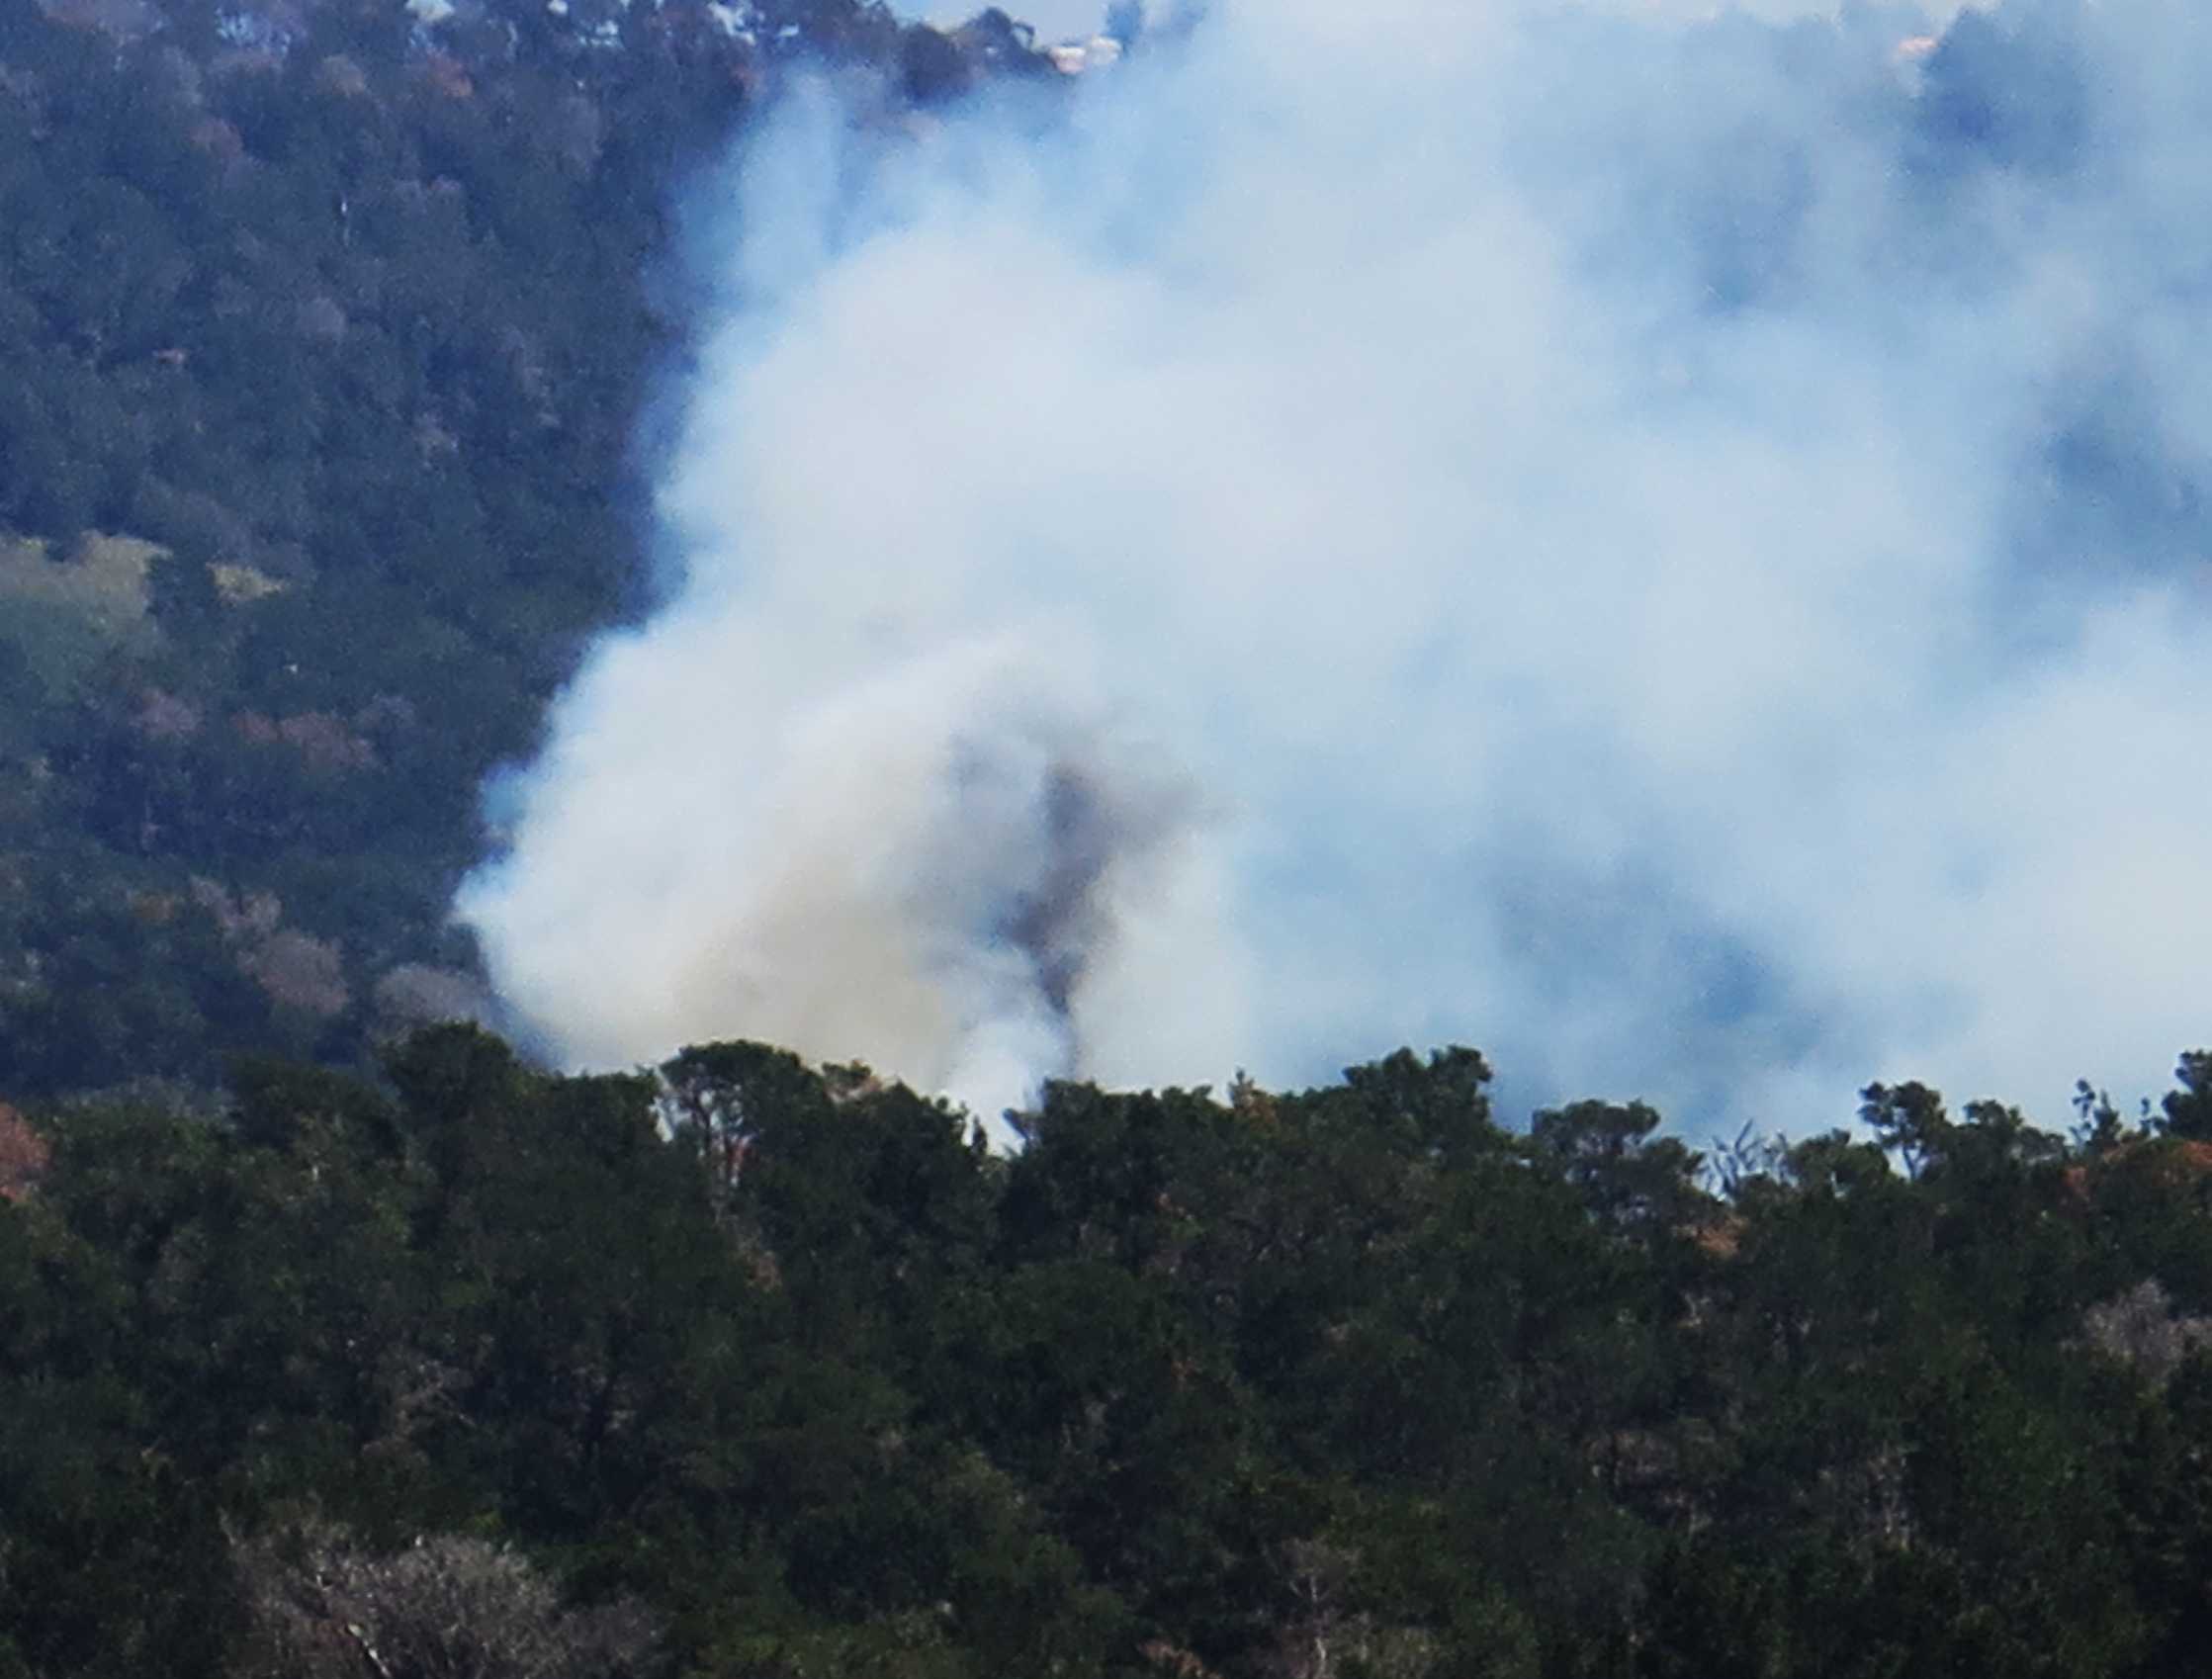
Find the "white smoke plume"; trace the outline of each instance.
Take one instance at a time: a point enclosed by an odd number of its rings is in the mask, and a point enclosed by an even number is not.
[[[544,756],[518,781],[510,847],[462,897],[507,1003],[567,1058],[619,1064],[737,1034],[870,1063],[990,1109],[1062,1073],[1126,1084],[1321,1077],[1403,1042],[1480,1044],[1522,1100],[1643,1094],[1690,1125],[1834,1123],[1864,1080],[1914,1076],[2054,1110],[2079,1073],[2147,1092],[2209,1027],[2212,482],[2212,25],[2169,0],[2017,0],[1941,25],[1909,9],[1682,21],[1648,8],[1222,0],[1190,36],[1043,106],[1012,96],[896,136],[820,90],[754,131],[716,200],[708,321],[662,508],[680,570],[661,612],[603,645],[555,711]]]

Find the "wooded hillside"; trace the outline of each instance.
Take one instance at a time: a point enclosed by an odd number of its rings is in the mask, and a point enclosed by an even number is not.
[[[641,603],[647,583],[648,396],[688,318],[675,206],[780,78],[802,67],[849,77],[891,133],[907,112],[992,75],[1038,75],[1026,37],[999,12],[948,38],[849,0],[774,0],[762,7],[502,4],[462,10],[376,4],[40,6],[0,3],[0,1093],[20,1099],[154,1076],[211,1089],[228,1050],[276,1050],[361,1066],[380,1031],[481,1008],[471,947],[445,924],[454,882],[487,843],[478,807],[485,776],[526,749],[586,637]]]

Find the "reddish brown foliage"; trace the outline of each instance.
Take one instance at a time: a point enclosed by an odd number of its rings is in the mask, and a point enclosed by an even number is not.
[[[48,1166],[50,1159],[50,1146],[12,1106],[0,1103],[0,1198],[17,1203],[27,1198]]]
[[[471,98],[476,90],[473,79],[461,61],[446,53],[432,51],[423,60],[423,78],[435,92],[450,99],[463,100]]]
[[[2212,1142],[2165,1137],[2131,1140],[2090,1161],[2067,1167],[2062,1180],[2071,1197],[2085,1205],[2095,1200],[2098,1181],[2115,1171],[2148,1172],[2152,1181],[2171,1187],[2193,1184],[2212,1175]]]
[[[205,721],[201,709],[186,700],[156,687],[148,687],[141,693],[141,703],[135,721],[138,731],[149,739],[165,741],[188,740],[198,733]]]
[[[1739,1215],[1724,1213],[1692,1230],[1692,1239],[1698,1248],[1711,1257],[1721,1260],[1731,1260],[1737,1255],[1745,1222]]]
[[[355,771],[373,768],[378,760],[374,747],[339,718],[324,712],[308,712],[278,719],[259,712],[243,711],[233,715],[230,725],[240,739],[254,746],[287,746],[298,751],[310,766],[324,771]]]

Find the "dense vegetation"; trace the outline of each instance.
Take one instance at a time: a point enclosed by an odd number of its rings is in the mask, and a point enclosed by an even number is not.
[[[24,1098],[155,1076],[213,1087],[224,1049],[260,1048],[358,1064],[381,1027],[468,1009],[474,953],[444,923],[453,884],[486,843],[477,803],[486,774],[524,750],[585,637],[635,605],[645,577],[641,418],[688,309],[671,219],[680,184],[713,163],[747,108],[794,64],[840,66],[892,126],[913,106],[1041,62],[1001,13],[944,37],[853,0],[472,7],[427,26],[400,4],[0,3],[0,1092]]]
[[[1048,1092],[1013,1158],[977,1147],[962,1116],[897,1088],[746,1044],[691,1050],[655,1078],[542,1076],[474,1028],[439,1027],[395,1049],[380,1085],[274,1062],[245,1065],[221,1115],[108,1105],[0,1125],[0,1673],[322,1675],[1172,1675],[2112,1676],[2200,1673],[2212,1622],[2212,1059],[2190,1057],[2163,1117],[2138,1127],[2090,1102],[2071,1139],[1989,1104],[1955,1117],[1919,1086],[1868,1091],[1864,1132],[1698,1159],[1642,1108],[1581,1104],[1513,1134],[1492,1122],[1474,1053],[1401,1054],[1306,1094]]]
[[[2191,1055],[2162,1112],[2132,1125],[2091,1095],[2063,1137],[1990,1104],[1953,1116],[1920,1086],[1869,1090],[1863,1133],[1694,1154],[1645,1109],[1590,1103],[1499,1127],[1476,1055],[1396,1056],[1312,1093],[1046,1093],[1016,1156],[980,1149],[965,1117],[897,1087],[744,1044],[694,1049],[654,1077],[555,1078],[472,1028],[394,1029],[475,1008],[473,955],[443,922],[454,879],[482,849],[477,789],[530,735],[585,636],[638,604],[648,395],[688,309],[667,207],[788,64],[830,62],[873,90],[882,122],[1038,62],[1003,14],[942,35],[851,1],[436,6],[0,1],[0,1679],[172,1677],[1067,1676],[2141,1676],[2201,1673],[2212,1642],[2212,1061]],[[2032,165],[2064,104],[1983,107],[1965,70],[1998,36],[1969,16],[1931,66],[1937,118]]]

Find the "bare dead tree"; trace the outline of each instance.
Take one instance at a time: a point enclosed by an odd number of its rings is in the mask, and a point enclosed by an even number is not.
[[[632,1599],[585,1610],[567,1608],[556,1587],[518,1552],[478,1540],[451,1536],[426,1537],[395,1554],[372,1554],[333,1525],[308,1524],[235,1546],[251,1625],[236,1679],[633,1679],[651,1670],[661,1632],[652,1614]]]

